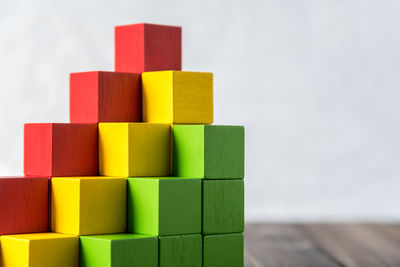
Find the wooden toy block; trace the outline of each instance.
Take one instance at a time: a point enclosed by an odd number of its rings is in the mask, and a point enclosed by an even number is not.
[[[66,177],[64,178],[53,178],[52,182],[51,219],[52,231],[66,234],[83,235],[108,234],[125,232],[126,228],[126,178],[84,177]]]
[[[243,179],[244,175],[244,126],[238,126],[200,125],[174,125],[172,129],[173,135],[173,176],[212,179]]]
[[[70,121],[73,123],[87,123],[110,122],[137,122],[141,121],[141,75],[133,73],[124,73],[97,71],[92,72],[74,73],[70,74]]]
[[[80,267],[126,267],[130,266],[151,267],[158,267],[158,241],[157,237],[144,235],[132,234],[115,234],[111,235],[80,236]]]
[[[244,180],[203,180],[203,234],[214,234],[227,233],[244,232]]]
[[[141,23],[142,24],[125,25],[115,27],[115,70],[119,72],[126,72],[141,73],[145,71],[174,70],[181,70],[181,27],[160,25]]]
[[[202,267],[202,237],[199,233],[198,235],[191,235],[169,236],[159,237],[159,256],[159,267],[185,267],[189,266],[194,267]]]
[[[97,124],[77,124],[55,123],[40,123],[36,124],[25,124],[24,131],[24,173],[28,176],[45,176],[49,177],[62,176],[90,176],[98,174],[98,159]]]
[[[176,124],[183,123],[195,123],[208,124],[213,122],[213,74],[204,72],[161,71],[159,72],[146,72],[142,74],[142,93],[143,121],[155,123],[172,123]]]
[[[243,233],[236,233],[234,234],[210,235],[203,236],[203,267],[244,267],[244,256]]]
[[[34,234],[6,235],[1,237],[1,260],[0,265],[3,267],[79,267],[79,240],[77,236],[54,233],[36,233]]]
[[[134,123],[99,123],[99,165],[100,175],[111,176],[135,177],[142,176],[168,176],[170,173],[170,125],[166,124]]]
[[[160,236],[169,235],[192,234],[201,233],[201,179],[183,179],[166,177],[164,178],[128,178],[127,213],[127,228],[128,232]]]
[[[48,189],[47,178],[7,177],[0,177],[0,235],[37,232],[44,232],[48,230]]]

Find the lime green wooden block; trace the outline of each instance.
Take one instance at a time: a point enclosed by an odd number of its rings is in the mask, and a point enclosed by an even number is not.
[[[211,179],[242,179],[244,176],[244,126],[198,125],[173,125],[173,176]]]
[[[202,237],[199,233],[198,235],[189,235],[171,236],[159,237],[159,266],[162,267],[202,267]]]
[[[80,236],[80,267],[129,267],[133,266],[148,267],[158,267],[158,241],[157,237],[145,235],[129,234],[113,234],[109,235]]]
[[[145,234],[160,236],[167,235],[196,234],[201,233],[201,179],[190,179],[166,178],[128,178],[127,213],[127,230],[132,233]]]
[[[244,231],[244,180],[203,180],[203,234],[239,233]]]
[[[234,234],[210,235],[203,236],[203,267],[244,267],[244,254],[243,233],[236,233]]]

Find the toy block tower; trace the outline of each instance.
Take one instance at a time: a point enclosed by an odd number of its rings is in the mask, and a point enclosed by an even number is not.
[[[244,127],[213,125],[213,73],[181,71],[181,27],[147,24],[134,24],[115,27],[115,72],[95,71],[70,74],[70,123],[54,123],[24,124],[24,177],[0,178],[0,267],[126,267],[131,266],[152,267],[243,266],[244,194]]]

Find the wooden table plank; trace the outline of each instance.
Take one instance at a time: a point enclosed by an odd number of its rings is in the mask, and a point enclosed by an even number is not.
[[[258,267],[262,266],[281,267],[291,266],[302,267],[325,266],[323,267],[340,266],[305,237],[303,233],[296,226],[290,225],[275,225],[253,224],[247,226],[245,233],[245,266],[250,267]]]

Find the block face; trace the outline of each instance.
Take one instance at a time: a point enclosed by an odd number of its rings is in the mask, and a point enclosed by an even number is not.
[[[211,235],[207,235],[203,236],[203,267],[244,267],[244,253],[243,236],[242,232],[237,234]]]
[[[244,180],[203,180],[203,234],[212,234],[227,233],[244,232]]]
[[[79,242],[78,237],[70,235],[65,235],[54,233],[38,233],[34,234],[12,235],[1,236],[1,247],[3,267],[15,267],[19,266],[28,267],[75,267],[79,266]]]
[[[137,177],[144,176],[164,176],[169,175],[170,169],[170,125],[166,124],[134,123],[102,123],[99,127],[99,143],[100,175],[113,176]]]
[[[159,266],[162,267],[188,267],[186,266],[201,267],[202,265],[202,235],[182,235],[180,236],[171,236],[159,237],[160,251],[159,256],[160,254],[160,262]]]
[[[24,133],[24,169],[25,175],[32,176],[37,176],[37,175],[50,177],[59,176],[97,175],[98,171],[97,142],[97,124],[72,124],[54,123],[52,124],[25,124]]]
[[[156,237],[132,234],[115,234],[111,235],[81,236],[80,239],[80,267],[116,267],[133,266],[156,267],[158,266],[158,241]]]
[[[141,75],[133,73],[124,73],[98,71],[94,72],[74,73],[70,74],[70,118],[71,122],[78,123],[119,122],[136,122],[141,120]]]
[[[48,187],[47,178],[7,177],[0,177],[0,235],[37,232],[45,232],[48,228]]]
[[[240,179],[244,177],[244,126],[222,126],[206,125],[204,134],[205,138],[204,144],[205,156],[205,177],[208,179],[220,179],[224,178],[231,179]]]
[[[156,178],[128,178],[128,226],[127,228],[129,232],[144,234],[159,235],[161,236],[166,235],[195,234],[201,232],[201,181],[197,179]]]
[[[173,79],[173,123],[203,123],[207,124],[213,122],[213,74],[204,72],[183,72],[175,71]]]
[[[161,71],[157,72],[146,72],[142,74],[143,114],[143,119],[145,122],[160,123],[195,123],[208,124],[213,122],[213,74],[204,72]]]
[[[204,125],[174,125],[172,129],[173,135],[173,176],[184,177],[204,178]]]
[[[139,24],[119,26],[115,27],[115,70],[121,72],[126,72],[141,73],[145,71],[172,70],[181,70],[181,28],[179,27],[141,23]]]
[[[52,231],[62,233],[78,235],[88,235],[125,232],[126,228],[126,179],[122,178],[82,177],[77,177],[73,178],[52,178]]]

